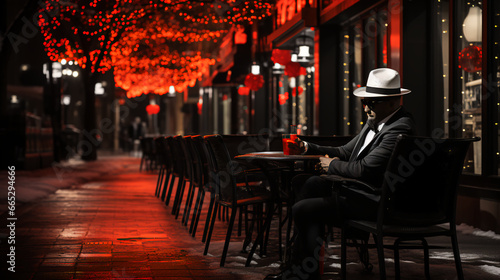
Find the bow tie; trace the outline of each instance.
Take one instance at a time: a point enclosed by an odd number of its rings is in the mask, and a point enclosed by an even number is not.
[[[379,131],[378,129],[378,125],[376,125],[373,121],[369,120],[367,123],[368,127],[376,133],[380,132]]]

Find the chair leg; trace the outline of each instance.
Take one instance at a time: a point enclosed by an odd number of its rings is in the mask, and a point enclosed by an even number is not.
[[[194,189],[195,189],[192,178],[189,180],[189,184],[188,195],[185,204],[184,211],[182,219],[181,224],[187,226],[187,221],[189,216],[190,208],[192,204],[192,198],[194,195]]]
[[[184,178],[182,183],[181,190],[179,194],[179,197],[177,201],[176,213],[175,214],[175,219],[179,219],[178,218],[180,211],[182,203],[184,197],[184,193],[186,185],[186,183],[188,183]],[[187,204],[187,201],[186,202]]]
[[[165,170],[164,179],[163,183],[161,184],[164,186],[160,186],[160,192],[158,196],[161,200],[162,201],[164,201],[169,187],[170,181],[172,178],[176,178],[172,175],[174,174],[169,174],[167,170]]]
[[[285,259],[285,263],[289,261],[291,257],[291,236],[290,236],[292,229],[293,222],[292,213],[291,203],[287,202],[287,208],[286,219],[288,220],[285,241],[285,253],[284,255]]]
[[[176,175],[172,173],[172,175],[170,177],[168,189],[168,193],[165,199],[165,203],[168,207],[170,200],[171,196],[175,182],[176,179],[180,180],[178,179],[181,178],[176,176]],[[163,201],[163,196],[162,199]],[[166,192],[166,189],[165,190]]]
[[[191,209],[193,206],[193,202],[195,195],[195,193],[197,189],[200,190],[195,186],[193,186],[193,189],[191,191],[191,196],[189,200],[189,203],[186,214],[185,225],[186,227],[188,224],[189,218],[190,212],[191,214]],[[196,212],[196,209],[192,211]],[[195,203],[196,205],[196,202]]]
[[[374,235],[376,238],[377,251],[379,263],[379,270],[380,278],[381,280],[385,280],[386,278],[385,260],[384,256],[383,237],[381,234]]]
[[[399,252],[399,245],[401,240],[399,238],[395,240],[394,245],[394,255],[395,273],[395,279],[398,280],[400,279],[400,269]]]
[[[225,261],[232,232],[237,211],[237,208],[231,208],[231,214],[227,231],[226,235],[226,239],[225,241],[223,250],[221,258],[220,265],[222,268],[224,265]]]
[[[203,188],[200,188],[199,190],[199,194],[201,194],[199,201],[199,204],[197,210],[193,213],[192,228],[193,226],[192,233],[192,237],[195,237],[197,228],[201,214],[202,208],[204,202],[205,192]]]
[[[283,252],[282,247],[282,231],[283,227],[282,220],[282,206],[281,202],[278,202],[278,227],[279,225],[278,234],[278,247],[279,261],[282,261],[283,259],[283,255],[282,257]]]
[[[424,250],[424,269],[425,271],[426,279],[430,280],[429,260],[429,247],[427,241],[423,238],[421,239]]]
[[[209,247],[212,234],[215,221],[215,219],[217,211],[216,210],[221,206],[216,202],[214,206],[214,210],[212,214],[212,216],[210,220],[209,230],[208,233],[204,251],[203,255],[207,255]]]
[[[239,213],[239,215],[238,230],[237,235],[238,237],[241,236],[242,228],[243,209],[243,207],[239,207],[238,211]]]
[[[179,180],[177,186],[176,193],[172,209],[172,214],[175,215],[177,220],[179,209],[180,209],[180,205],[182,201],[184,192],[185,184],[186,182],[183,176],[179,176]]]
[[[211,193],[210,204],[209,202],[209,207],[205,224],[202,238],[202,242],[206,242],[207,233],[209,228],[210,220],[212,217],[213,213],[217,213],[216,209],[214,209],[215,199],[214,195],[215,194]]]
[[[244,212],[244,216],[245,232],[246,232],[248,228],[248,206],[243,206]]]
[[[250,225],[248,225],[248,210],[247,206],[244,206],[245,210],[245,225],[246,223],[245,230],[245,238],[243,242],[242,251],[240,252],[244,253],[248,253],[246,249],[251,242],[252,241],[252,237],[254,225],[256,221],[255,216],[255,208],[254,211],[253,217],[250,223]]]
[[[456,229],[454,225],[450,225],[451,229],[451,239],[453,250],[455,262],[455,264],[457,272],[457,277],[459,280],[463,280],[464,278],[461,262],[461,258],[460,256],[457,238],[456,233]]]
[[[157,181],[155,192],[155,196],[158,197],[159,197],[159,195],[162,183],[163,183],[163,176],[164,170],[165,169],[161,168],[160,169]]]
[[[191,234],[193,230],[194,224],[196,217],[196,215],[200,206],[200,205],[202,202],[200,200],[201,194],[203,190],[203,188],[198,188],[198,192],[196,198],[194,207],[193,212],[193,214],[191,218],[191,223],[189,229],[189,233]]]
[[[258,205],[254,205],[255,209],[253,217],[257,226],[257,231],[259,234],[262,230],[262,205],[260,204]],[[263,247],[262,244],[258,244],[260,247],[260,253],[261,255],[263,251]],[[263,240],[262,238],[258,240]]]
[[[341,230],[341,279],[344,280],[346,279],[346,258],[347,260],[346,251],[347,244],[346,233],[346,228],[344,225]]]
[[[255,253],[256,248],[259,243],[262,243],[263,236],[268,227],[270,227],[270,226],[272,219],[273,214],[274,206],[273,202],[270,202],[269,205],[266,215],[266,220],[263,226],[259,232],[248,256],[245,265],[246,267],[250,266],[251,261],[254,253]],[[262,249],[262,244],[261,247]]]
[[[267,231],[266,232],[266,233],[263,244],[263,255],[266,255],[267,253],[267,246],[269,238],[270,226],[274,212],[274,204],[271,204],[267,205],[266,203],[266,206],[271,207],[267,209],[266,216],[266,221],[268,220],[270,221],[266,224],[264,224],[264,226],[263,230]]]
[[[218,220],[221,221],[222,213],[223,207],[219,207],[217,211],[218,216]]]

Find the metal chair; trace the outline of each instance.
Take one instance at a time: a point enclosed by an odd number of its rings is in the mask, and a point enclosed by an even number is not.
[[[198,191],[197,197],[189,231],[193,237],[195,237],[198,223],[200,218],[204,200],[207,191],[213,194],[213,198],[211,195],[211,202],[209,206],[208,217],[212,210],[215,197],[215,192],[208,188],[210,186],[209,181],[209,175],[208,165],[207,152],[204,146],[203,137],[198,135],[191,137],[192,141],[191,142],[193,149],[193,155],[195,159],[196,164],[194,165],[196,177],[195,181],[197,185]],[[206,231],[205,229],[202,241],[204,242],[206,237]],[[205,228],[208,228],[208,222],[207,222]]]
[[[439,139],[400,135],[385,172],[385,178],[381,188],[374,188],[360,181],[343,178],[336,179],[344,184],[340,189],[341,195],[347,195],[351,192],[360,190],[372,194],[380,194],[377,217],[377,221],[361,220],[347,220],[343,227],[341,235],[341,271],[342,279],[346,279],[346,254],[347,230],[364,231],[373,235],[377,249],[379,263],[380,279],[385,279],[386,275],[384,255],[384,237],[388,236],[396,238],[394,245],[396,280],[400,276],[399,253],[400,244],[410,241],[421,241],[424,254],[425,275],[429,280],[429,247],[425,238],[437,236],[449,236],[451,239],[458,279],[464,279],[456,234],[456,203],[458,184],[466,154],[471,142],[480,140],[480,138],[464,139]]]
[[[266,217],[266,225],[261,228],[255,242],[258,243],[262,242],[263,233],[270,223],[272,217],[273,207],[273,197],[269,191],[259,191],[253,188],[254,184],[248,182],[238,185],[235,177],[241,169],[235,162],[231,160],[229,153],[220,135],[210,135],[204,137],[209,156],[209,163],[211,172],[210,179],[210,183],[215,185],[215,204],[211,216],[209,231],[205,245],[204,256],[208,253],[211,237],[215,221],[217,206],[224,206],[232,209],[223,250],[220,263],[220,266],[224,266],[228,248],[237,211],[241,206],[248,206],[259,207],[266,203],[267,210]],[[247,229],[247,238],[251,230]],[[261,183],[256,182],[255,186]]]
[[[176,146],[172,136],[167,136],[165,139],[164,146],[166,154],[166,170],[165,175],[166,177],[164,181],[163,188],[161,192],[161,199],[168,207],[173,188],[176,179],[176,177],[178,181],[182,176],[183,170],[183,165],[175,164],[176,160],[175,153],[174,153]]]
[[[155,192],[155,196],[158,197],[160,196],[161,188],[164,183],[164,180],[168,180],[169,176],[167,165],[166,141],[165,137],[158,137],[154,140],[158,157],[158,163],[160,168],[157,181]]]

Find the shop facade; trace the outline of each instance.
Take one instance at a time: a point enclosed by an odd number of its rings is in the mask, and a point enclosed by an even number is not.
[[[304,92],[304,109],[292,123],[307,126],[304,134],[325,135],[356,135],[361,129],[365,120],[360,101],[351,94],[354,89],[364,85],[371,69],[382,67],[389,67],[398,70],[402,79],[402,86],[412,90],[411,94],[404,98],[403,104],[415,117],[419,134],[437,137],[481,137],[481,141],[471,146],[464,167],[458,204],[459,221],[484,229],[500,232],[500,134],[499,125],[500,97],[499,93],[500,79],[500,44],[500,3],[496,1],[437,0],[421,1],[402,0],[374,1],[351,0],[295,1],[277,0],[273,33],[266,38],[273,48],[294,50],[299,37],[305,34],[314,40],[310,75],[309,83],[315,85]],[[282,82],[272,94],[278,96],[288,89]],[[294,102],[289,106],[293,109],[301,103]]]

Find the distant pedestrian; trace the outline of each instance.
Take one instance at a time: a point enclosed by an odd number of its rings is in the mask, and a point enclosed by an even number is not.
[[[146,128],[144,123],[142,122],[140,117],[136,117],[133,123],[131,123],[128,130],[129,130],[129,142],[133,148],[133,152],[134,156],[138,156],[140,144],[140,138],[144,137],[146,133]]]

